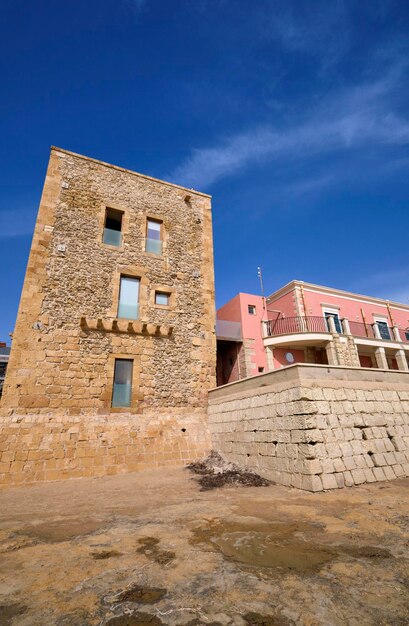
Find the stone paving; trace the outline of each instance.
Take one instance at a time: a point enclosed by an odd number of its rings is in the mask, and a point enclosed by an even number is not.
[[[409,567],[408,544],[409,522],[409,479],[363,485],[324,493],[311,493],[276,485],[261,487],[228,487],[202,492],[195,478],[184,468],[162,468],[117,476],[39,484],[26,487],[3,488],[0,492],[0,624],[16,626],[169,625],[295,625],[304,626],[378,625],[402,626],[409,623]]]

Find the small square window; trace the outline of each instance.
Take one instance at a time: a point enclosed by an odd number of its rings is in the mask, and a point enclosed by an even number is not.
[[[105,215],[104,231],[103,236],[103,242],[106,244],[119,247],[122,243],[122,220],[123,212],[112,209],[108,208],[107,207]]]
[[[254,305],[248,305],[248,313],[251,315],[256,315],[256,306]]]
[[[258,373],[263,373],[264,371],[264,367],[258,367]]]
[[[158,305],[165,306],[169,306],[170,296],[170,294],[168,293],[156,291],[155,294],[155,304]]]

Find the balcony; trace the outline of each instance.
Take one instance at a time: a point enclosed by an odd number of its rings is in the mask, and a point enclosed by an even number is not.
[[[280,335],[287,335],[297,333],[306,333],[310,332],[319,333],[327,333],[329,332],[325,318],[316,316],[299,316],[297,317],[280,318],[276,320],[270,320],[264,323],[264,337],[272,337]]]
[[[315,316],[297,316],[299,317],[280,318],[276,320],[270,320],[266,322],[262,322],[263,326],[263,335],[264,339],[286,335],[310,333],[330,333],[329,322],[323,317]],[[343,319],[341,322],[341,334],[346,335],[351,335],[355,338],[369,339],[409,344],[409,329],[401,329],[397,327],[391,327],[384,324],[367,324]]]

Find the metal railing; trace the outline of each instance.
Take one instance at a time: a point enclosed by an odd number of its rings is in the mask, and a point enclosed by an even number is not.
[[[325,318],[317,316],[299,316],[293,317],[281,318],[264,322],[264,336],[273,336],[287,334],[311,332],[325,333],[329,332]]]
[[[407,329],[398,329],[401,340],[404,343],[408,343],[409,345],[409,328],[405,328]]]
[[[356,337],[369,338],[376,338],[374,330],[372,325],[354,321],[349,321],[350,330],[352,335]]]
[[[269,337],[281,335],[298,333],[331,332],[328,323],[325,317],[313,316],[299,316],[297,317],[279,318],[275,320],[270,320],[266,322],[262,322],[263,326],[263,337]],[[349,321],[349,327],[352,336],[362,338],[378,339],[386,341],[397,341],[393,327],[388,326],[378,327],[380,336],[375,331],[376,323],[370,324],[353,321]],[[409,344],[409,328],[407,329],[398,329],[401,342]],[[341,319],[341,334],[346,334],[345,325]]]

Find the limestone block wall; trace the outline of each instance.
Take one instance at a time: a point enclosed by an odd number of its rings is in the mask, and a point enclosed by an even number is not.
[[[277,483],[311,491],[318,491],[409,476],[409,373],[302,364],[293,366],[227,385],[210,391],[208,414],[213,448],[217,450],[228,460],[252,469]]]
[[[182,409],[175,408],[159,417],[156,412],[148,412],[136,420],[135,416],[128,414],[93,417],[58,415],[50,416],[36,415],[13,416],[0,419],[0,486],[85,477],[95,477],[170,465],[183,465],[206,454],[210,448],[210,439],[203,412],[198,410],[187,413]]]

